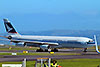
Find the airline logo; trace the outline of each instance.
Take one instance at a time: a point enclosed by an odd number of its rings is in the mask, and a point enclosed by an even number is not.
[[[6,26],[8,30],[9,33],[10,31],[14,29],[12,28],[10,28],[6,23]]]

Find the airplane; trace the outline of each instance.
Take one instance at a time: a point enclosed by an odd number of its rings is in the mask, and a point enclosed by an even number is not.
[[[35,36],[31,35],[21,35],[17,32],[8,19],[2,19],[4,20],[4,24],[6,29],[6,31],[8,34],[8,36],[0,36],[1,37],[2,37],[6,38],[10,40],[10,42],[13,42],[17,44],[15,45],[30,46],[38,47],[41,48],[36,50],[37,52],[48,51],[48,49],[51,49],[51,51],[58,52],[58,48],[84,48],[84,52],[87,52],[87,48],[89,47],[96,46],[96,51],[99,53],[98,45],[97,44],[96,35],[94,35],[94,39],[89,38],[85,37],[69,37],[65,36],[67,37],[63,36],[37,36],[33,35]],[[95,42],[94,40],[95,38]]]

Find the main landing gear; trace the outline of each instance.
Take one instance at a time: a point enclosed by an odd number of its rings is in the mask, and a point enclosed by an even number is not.
[[[36,52],[43,52],[43,49],[39,48],[41,49],[37,49]]]
[[[44,50],[40,48],[41,49],[37,49],[36,52],[48,52],[48,49],[44,49]]]
[[[87,52],[87,48],[84,48],[83,52]]]
[[[48,49],[44,49],[40,48],[41,49],[37,49],[36,52],[48,52]],[[58,52],[58,49],[55,48],[50,51],[52,52]]]
[[[55,48],[50,51],[52,52],[58,52],[58,49]]]

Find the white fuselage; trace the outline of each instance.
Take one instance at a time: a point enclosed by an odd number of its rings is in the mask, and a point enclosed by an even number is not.
[[[16,40],[24,40],[33,41],[46,42],[56,43],[60,44],[57,46],[53,46],[51,47],[60,48],[85,48],[90,47],[95,45],[92,39],[84,37],[68,37],[54,36],[35,36],[21,35],[12,35],[12,38]]]

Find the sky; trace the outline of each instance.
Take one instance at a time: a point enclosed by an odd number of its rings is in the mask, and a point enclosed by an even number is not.
[[[62,30],[100,30],[100,0],[0,0],[0,30],[2,34],[3,32],[4,34],[5,30],[3,22],[3,18],[6,18],[10,20],[13,25],[17,30],[18,31],[41,31],[56,30],[54,29],[59,30],[59,29]]]

